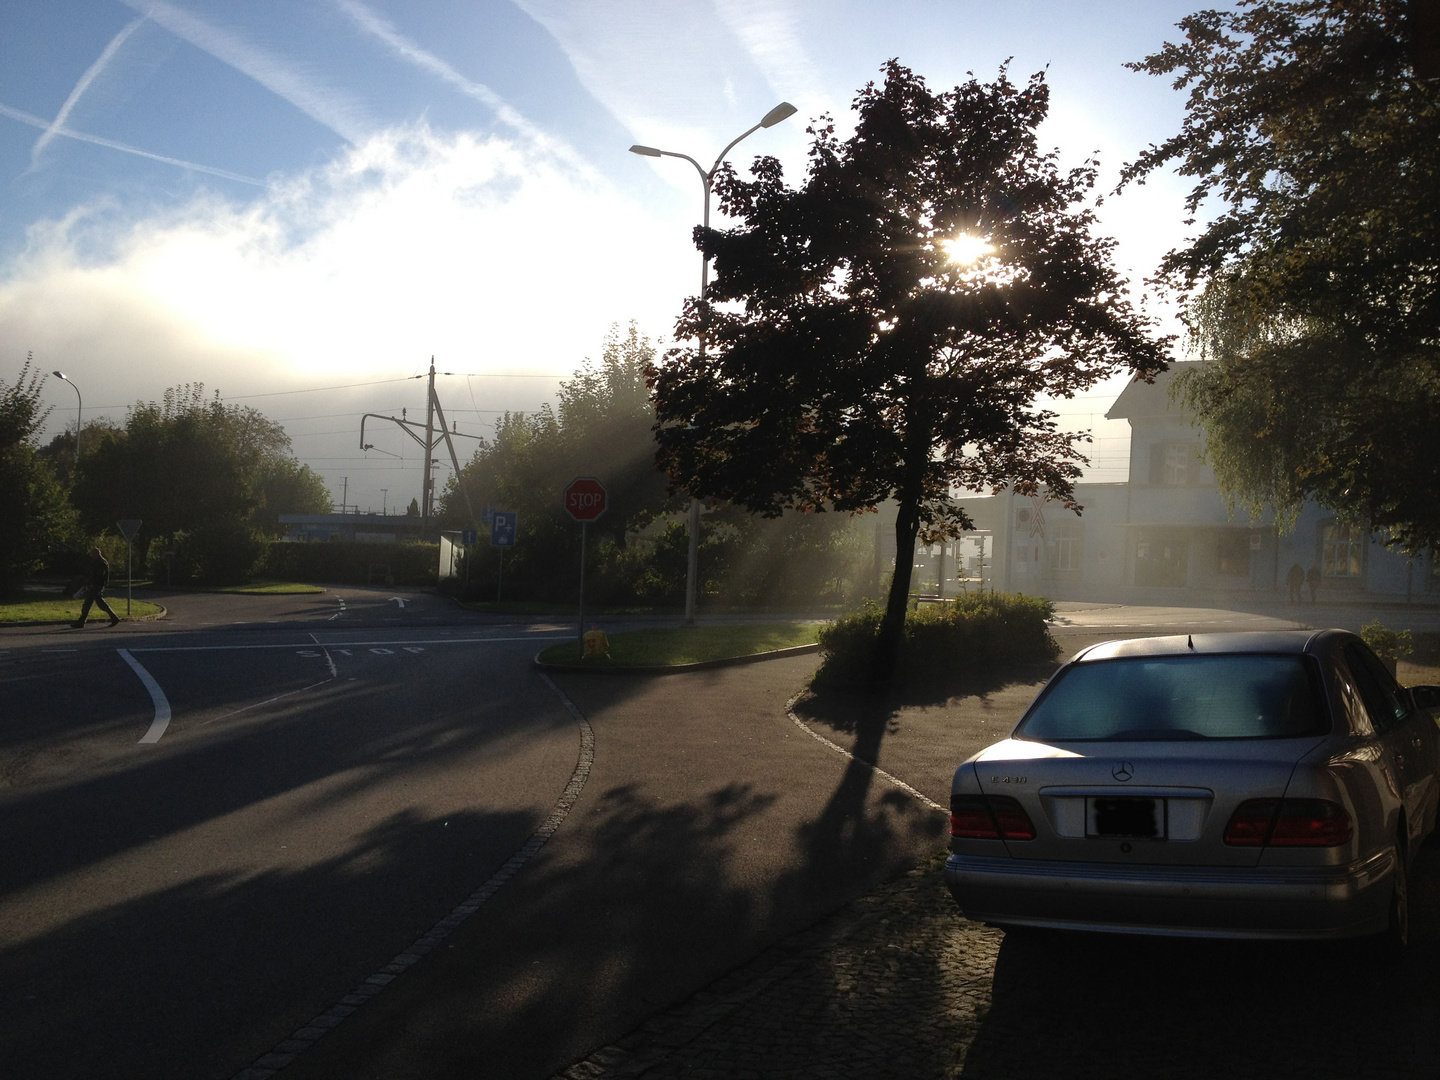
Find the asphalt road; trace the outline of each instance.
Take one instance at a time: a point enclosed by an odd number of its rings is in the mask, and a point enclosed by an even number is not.
[[[556,628],[489,624],[462,618],[435,597],[412,596],[404,607],[377,593],[352,594],[340,619],[336,597],[281,599],[206,597],[174,603],[175,620],[118,631],[8,631],[0,643],[0,839],[0,1071],[8,1077],[229,1077],[385,965],[506,862],[548,816],[576,766],[577,723],[555,694],[538,683],[528,661]],[[157,738],[146,743],[166,707],[171,717]]]
[[[661,679],[541,677],[528,662],[546,639],[573,633],[568,625],[481,619],[425,594],[351,590],[301,598],[170,597],[171,618],[118,630],[0,630],[0,1072],[7,1077],[220,1078],[288,1078],[545,1077],[564,1069],[944,845],[944,815],[809,736],[784,714],[814,665],[812,656]],[[881,767],[943,804],[953,763],[1015,718],[1034,689],[1024,678],[989,692],[977,722],[958,732],[941,707],[898,712],[874,747]],[[1119,634],[1293,625],[1292,613],[1063,605],[1057,634],[1066,650]],[[1019,998],[1013,962],[996,967],[993,942],[966,961],[965,979],[993,990],[994,1008]],[[842,726],[824,732],[836,745],[855,747],[859,734]]]

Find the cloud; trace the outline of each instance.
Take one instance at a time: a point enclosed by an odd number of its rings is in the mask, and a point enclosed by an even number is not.
[[[192,45],[241,72],[349,142],[359,142],[371,126],[360,107],[348,98],[303,76],[289,64],[246,41],[236,33],[216,26],[189,12],[161,0],[122,0],[125,4]]]
[[[608,325],[635,317],[651,336],[668,332],[694,274],[694,253],[636,203],[507,139],[437,133],[421,123],[378,133],[325,166],[274,184],[254,201],[242,204],[205,193],[179,208],[116,226],[114,208],[98,204],[31,228],[26,250],[0,281],[0,339],[49,358],[85,382],[87,400],[121,402],[152,398],[177,382],[200,381],[230,397],[419,370],[433,353],[447,371],[571,373],[586,355],[596,355]],[[531,379],[511,389],[526,396],[502,407],[534,407],[552,387]]]
[[[75,105],[110,61],[128,37],[147,20],[143,15],[128,24],[111,39],[99,56],[81,76],[54,119],[45,129],[32,148],[31,155],[31,169],[35,167],[43,150],[56,135],[62,133],[69,115]]]

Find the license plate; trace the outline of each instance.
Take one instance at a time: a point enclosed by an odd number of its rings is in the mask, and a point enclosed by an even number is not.
[[[1088,836],[1097,837],[1164,839],[1166,835],[1165,800],[1156,798],[1136,797],[1092,797],[1086,799],[1086,831]]]

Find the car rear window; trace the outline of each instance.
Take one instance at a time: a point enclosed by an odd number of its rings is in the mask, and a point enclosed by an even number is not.
[[[1075,664],[1060,675],[1022,721],[1015,734],[1022,738],[1044,741],[1099,741],[1284,738],[1322,733],[1329,728],[1305,660],[1301,656],[1203,656],[1135,657]]]

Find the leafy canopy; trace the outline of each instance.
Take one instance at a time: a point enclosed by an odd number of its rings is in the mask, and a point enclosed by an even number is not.
[[[1164,257],[1158,278],[1182,295],[1191,331],[1209,365],[1186,379],[1185,394],[1203,424],[1220,484],[1254,509],[1268,502],[1292,514],[1310,496],[1352,520],[1366,520],[1412,551],[1440,542],[1440,457],[1428,451],[1440,405],[1440,217],[1434,210],[1440,183],[1440,80],[1417,75],[1416,5],[1391,0],[1242,0],[1234,11],[1202,11],[1180,21],[1183,38],[1131,67],[1174,79],[1175,88],[1190,92],[1181,131],[1125,168],[1121,183],[1137,182],[1166,165],[1196,181],[1187,201],[1192,218],[1209,215],[1193,239]]]
[[[1054,153],[1040,152],[1034,132],[1048,111],[1048,87],[1039,73],[1019,87],[1002,71],[993,83],[972,79],[948,92],[934,93],[910,70],[891,60],[881,85],[866,85],[854,102],[856,133],[842,142],[825,118],[813,126],[808,174],[798,187],[788,187],[776,159],[759,158],[748,181],[726,167],[716,181],[722,211],[739,221],[733,229],[699,231],[700,245],[716,262],[710,293],[688,302],[677,326],[678,346],[653,376],[660,461],[675,481],[697,495],[729,498],[770,517],[787,509],[860,511],[892,498],[899,502],[897,566],[887,616],[904,607],[915,539],[957,535],[968,523],[956,491],[1047,488],[1070,505],[1083,456],[1036,397],[1072,395],[1122,366],[1146,375],[1164,367],[1164,347],[1129,303],[1123,281],[1111,264],[1112,241],[1093,236],[1094,216],[1085,203],[1095,181],[1095,162],[1062,173]],[[963,249],[978,257],[963,265],[950,255]]]
[[[12,384],[0,379],[0,508],[0,596],[12,594],[28,574],[39,568],[46,558],[72,538],[75,518],[66,502],[65,495],[48,463],[41,459],[34,443],[49,411],[41,406],[40,395],[46,377],[34,370],[28,357]]]

